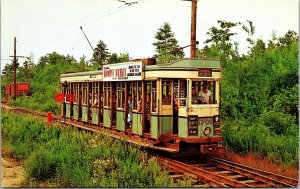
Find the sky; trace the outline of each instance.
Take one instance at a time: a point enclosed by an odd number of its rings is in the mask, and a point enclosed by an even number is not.
[[[60,54],[73,56],[77,60],[84,55],[87,60],[91,59],[93,52],[79,27],[82,27],[93,47],[102,39],[111,53],[128,53],[132,59],[151,57],[156,53],[152,44],[155,40],[155,34],[164,22],[169,22],[176,37],[179,42],[179,46],[185,46],[190,44],[191,2],[180,0],[124,0],[128,2],[139,2],[130,6],[116,0],[1,0],[1,71],[6,63],[11,63],[9,56],[13,56],[14,38],[17,37],[17,56],[30,56],[32,53],[36,64],[40,57],[55,51]],[[254,24],[255,28],[254,39],[260,38],[267,42],[275,31],[276,36],[283,36],[289,29],[298,32],[298,0],[198,0],[196,38],[199,42],[199,48],[204,46],[203,42],[209,37],[207,33],[211,27],[218,25],[216,20],[222,20],[234,22],[245,22],[250,19]],[[240,29],[236,29],[238,34],[233,40],[239,42],[239,52],[244,53],[248,52],[247,34]],[[185,48],[186,58],[190,55],[189,48]],[[21,63],[25,60],[20,59]]]

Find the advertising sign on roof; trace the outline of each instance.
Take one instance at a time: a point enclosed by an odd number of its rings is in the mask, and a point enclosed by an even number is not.
[[[118,64],[104,65],[103,68],[103,81],[133,81],[142,80],[142,62],[133,62],[131,63],[122,64]]]

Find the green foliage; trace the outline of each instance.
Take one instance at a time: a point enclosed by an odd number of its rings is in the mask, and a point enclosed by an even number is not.
[[[78,64],[74,58],[68,55],[67,56],[59,55],[56,51],[41,58],[37,66],[33,66],[30,72],[33,76],[31,80],[31,89],[33,94],[29,97],[19,97],[16,102],[12,101],[9,102],[10,104],[36,110],[45,111],[50,111],[55,113],[59,113],[60,109],[60,104],[55,101],[54,97],[59,91],[59,82],[60,74],[68,72],[77,72],[81,70],[80,64]],[[24,73],[24,70],[20,73]]]
[[[221,114],[223,118],[223,134],[225,146],[233,151],[245,153],[251,152],[257,153],[278,163],[296,165],[298,160],[298,125],[299,121],[298,114],[299,110],[298,89],[298,38],[295,33],[289,31],[284,37],[274,38],[270,41],[268,46],[260,39],[254,41],[249,53],[238,59],[228,61],[223,70],[223,75],[221,83],[222,89],[221,100],[222,104],[221,109]]]
[[[168,63],[172,61],[176,60],[183,57],[184,55],[183,51],[181,51],[179,47],[178,42],[174,36],[174,34],[172,31],[172,29],[169,23],[164,23],[158,30],[158,31],[155,36],[155,37],[157,41],[152,44],[155,46],[155,49],[158,54],[157,61],[160,64]]]
[[[277,135],[271,132],[267,126],[263,124],[258,121],[252,124],[248,124],[248,120],[240,120],[236,121],[230,120],[232,121],[224,121],[222,128],[222,135],[224,138],[224,145],[235,152],[246,154],[250,152],[255,153],[268,158],[276,163],[281,164],[292,165],[296,166],[299,160],[298,139],[299,137],[297,133],[288,136],[284,135]]]
[[[93,57],[93,61],[94,65],[99,66],[97,67],[101,67],[101,65],[105,63],[105,61],[109,58],[110,54],[106,44],[101,40],[100,40],[97,45],[95,49],[94,48]]]
[[[43,121],[23,116],[11,114],[4,112],[2,114],[2,138],[9,144],[11,144],[12,152],[20,158],[25,159],[25,168],[28,186],[38,186],[38,182],[43,182],[50,179],[57,184],[53,187],[161,187],[184,186],[191,186],[188,179],[178,184],[173,183],[166,170],[160,168],[155,158],[148,159],[147,154],[130,144],[116,140],[104,135],[94,134],[79,131],[71,127],[64,128],[53,125],[49,127]]]
[[[122,54],[122,52],[119,56],[117,53],[112,53],[108,59],[107,63],[109,64],[118,63],[125,62],[129,61],[130,57],[129,59],[129,55],[128,53]]]
[[[203,57],[200,55],[210,56],[212,52],[214,54],[213,55],[218,57],[221,61],[221,65],[224,67],[226,66],[228,61],[237,57],[238,57],[238,52],[234,49],[234,45],[231,40],[232,37],[236,35],[236,33],[230,31],[239,24],[238,23],[223,21],[218,20],[219,27],[212,26],[207,33],[207,34],[211,37],[204,42],[206,44],[211,44],[211,47],[206,46],[203,51],[205,52],[200,53],[202,52],[198,53],[197,57]]]

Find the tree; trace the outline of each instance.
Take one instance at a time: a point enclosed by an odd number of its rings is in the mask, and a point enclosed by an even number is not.
[[[79,66],[80,64],[81,71],[85,71],[86,69],[86,67],[87,69],[89,65],[87,59],[86,61],[86,56],[84,55],[83,54],[81,58],[80,56]]]
[[[178,42],[174,36],[174,34],[172,31],[172,29],[169,23],[165,23],[157,30],[159,31],[155,34],[155,38],[158,40],[152,44],[155,46],[155,50],[158,54],[157,62],[161,64],[170,62],[183,57],[184,55],[183,51],[180,48],[178,44]]]
[[[236,35],[236,33],[231,32],[231,29],[236,26],[237,26],[237,23],[218,20],[219,28],[215,27],[215,26],[209,29],[209,32],[206,33],[211,36],[204,43],[208,44],[211,43],[211,45],[217,47],[219,51],[219,57],[223,67],[226,67],[226,62],[227,64],[228,60],[238,56],[237,52],[233,47],[234,45],[231,40],[232,36]]]
[[[109,65],[110,64],[117,63],[125,62],[129,61],[129,54],[127,53],[123,53],[125,54],[121,53],[119,56],[117,53],[112,53],[110,57],[109,57],[107,61]]]
[[[255,26],[254,26],[252,21],[246,20],[249,26],[248,27],[244,24],[240,22],[239,23],[242,27],[243,29],[248,35],[247,39],[246,39],[250,44],[251,45],[250,48],[255,44],[253,37],[253,36],[255,32]]]
[[[33,77],[33,70],[35,67],[35,65],[33,59],[33,54],[31,53],[29,57],[26,58],[23,64],[22,70],[23,69],[25,79],[28,83]]]
[[[109,51],[106,44],[101,40],[100,40],[97,45],[95,49],[94,48],[93,59],[93,63],[95,66],[96,64],[99,69],[103,63],[104,64],[107,59],[110,55]]]

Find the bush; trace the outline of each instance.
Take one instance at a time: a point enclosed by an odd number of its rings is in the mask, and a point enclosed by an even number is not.
[[[188,180],[175,185],[168,175],[167,171],[160,168],[156,159],[153,158],[148,160],[147,154],[132,145],[103,135],[80,132],[74,128],[66,127],[62,128],[54,125],[50,127],[43,121],[25,116],[4,113],[2,121],[3,128],[2,136],[6,141],[13,146],[12,152],[18,155],[19,158],[26,159],[25,164],[25,169],[27,176],[27,182],[29,186],[37,186],[36,183],[45,181],[49,179],[57,181],[57,187],[160,187],[183,186],[190,186]]]

